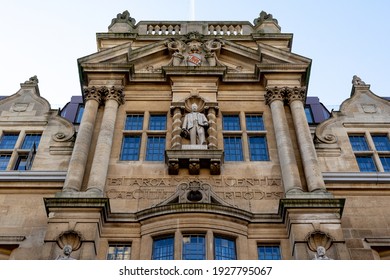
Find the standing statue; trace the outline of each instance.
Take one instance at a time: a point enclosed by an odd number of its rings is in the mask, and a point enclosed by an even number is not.
[[[63,249],[63,251],[64,255],[60,255],[55,259],[58,260],[76,260],[70,256],[70,255],[72,251],[72,246],[70,245],[65,245]]]
[[[317,253],[313,259],[314,260],[332,260],[332,259],[326,256],[326,249],[322,246],[318,246],[317,249]]]
[[[182,126],[182,131],[183,131],[182,135],[186,136],[189,135],[190,139],[191,145],[206,145],[205,132],[205,127],[208,127],[208,121],[205,115],[202,113],[197,112],[198,108],[198,107],[195,103],[191,105],[192,112],[187,114],[184,119]]]

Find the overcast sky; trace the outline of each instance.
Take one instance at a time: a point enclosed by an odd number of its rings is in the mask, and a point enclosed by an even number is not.
[[[61,107],[67,103],[72,95],[81,95],[77,65],[77,59],[96,52],[96,32],[107,32],[112,19],[127,9],[137,22],[145,20],[236,20],[253,22],[262,10],[273,15],[278,21],[283,33],[294,33],[292,52],[313,59],[308,95],[317,96],[328,108],[332,108],[350,96],[352,76],[356,74],[370,86],[374,93],[381,96],[390,96],[390,91],[386,85],[389,78],[390,56],[388,52],[390,40],[390,1],[376,0],[363,1],[321,0],[227,0],[220,1],[210,0],[103,0],[70,0],[64,1],[42,0],[35,1],[27,0],[0,0],[0,75],[0,95],[10,95],[19,90],[20,84],[32,76],[38,75],[40,94],[51,103],[53,108]]]

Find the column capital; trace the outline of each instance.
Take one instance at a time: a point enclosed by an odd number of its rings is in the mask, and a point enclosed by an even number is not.
[[[103,89],[105,92],[105,100],[113,100],[117,101],[119,105],[120,105],[124,104],[124,100],[123,87],[117,87],[113,86],[110,88],[102,87],[102,91]]]
[[[290,104],[294,101],[300,101],[304,103],[306,98],[306,87],[293,87],[295,88],[289,87],[285,87],[285,95],[286,101]]]
[[[83,89],[83,93],[84,101],[86,102],[90,100],[94,100],[98,102],[98,104],[101,104],[102,100],[102,98],[104,95],[104,94],[101,90],[101,88],[97,88],[94,86],[90,87],[84,87]]]
[[[274,86],[276,87],[268,88],[267,86],[266,90],[265,99],[267,105],[270,105],[273,101],[277,100],[284,101],[284,92],[283,88],[281,88]]]

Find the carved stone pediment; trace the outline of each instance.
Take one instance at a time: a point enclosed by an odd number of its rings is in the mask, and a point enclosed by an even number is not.
[[[212,187],[210,184],[198,181],[193,181],[189,182],[181,183],[177,186],[176,192],[171,196],[157,205],[156,206],[168,205],[178,203],[201,203],[214,204],[228,206],[232,206],[219,197],[212,191]]]

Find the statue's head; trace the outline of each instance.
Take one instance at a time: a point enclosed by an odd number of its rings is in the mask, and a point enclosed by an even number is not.
[[[198,107],[196,103],[194,103],[191,105],[192,111],[195,111],[193,112],[197,111]]]
[[[320,256],[324,256],[326,252],[326,249],[322,246],[318,246],[317,249],[317,254]]]
[[[69,256],[71,254],[72,250],[72,246],[70,245],[65,245],[63,249],[64,254],[67,256]]]

